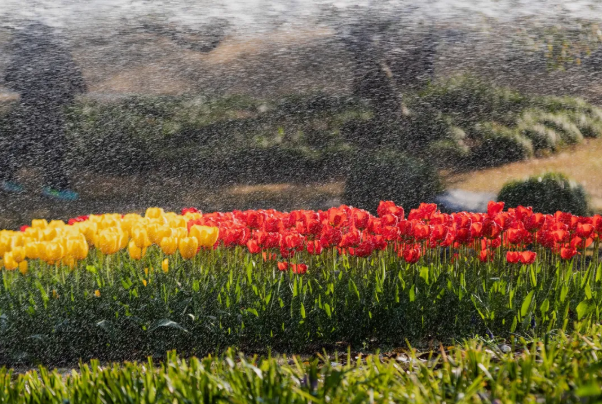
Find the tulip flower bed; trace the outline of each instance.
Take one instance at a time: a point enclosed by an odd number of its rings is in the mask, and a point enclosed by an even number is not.
[[[382,202],[375,217],[368,212],[344,206],[323,212],[299,211],[290,212],[256,211],[202,214],[194,209],[186,209],[179,215],[152,208],[144,214],[85,216],[64,222],[38,220],[16,232],[3,231],[0,235],[4,269],[0,274],[0,361],[4,363],[30,362],[63,363],[92,358],[119,360],[159,355],[173,348],[186,355],[201,355],[234,346],[247,352],[281,351],[298,352],[336,346],[405,346],[407,341],[417,344],[446,343],[477,334],[508,338],[511,334],[538,335],[554,330],[583,330],[600,321],[602,305],[602,270],[598,262],[602,217],[577,217],[567,213],[543,215],[522,207],[503,211],[503,203],[490,203],[487,214],[459,213],[442,215],[433,204],[424,204],[408,213],[391,202]]]
[[[331,358],[323,357],[304,361],[299,358],[276,358],[236,357],[229,352],[225,357],[183,360],[170,352],[165,362],[130,363],[101,366],[98,361],[80,365],[80,369],[66,376],[56,371],[52,372],[44,368],[18,375],[0,368],[0,403],[57,403],[248,403],[267,402],[290,403],[403,403],[482,402],[505,403],[529,402],[564,403],[595,403],[602,397],[602,371],[598,358],[602,347],[601,330],[597,326],[586,335],[577,334],[552,336],[543,339],[523,340],[510,345],[488,344],[478,340],[471,340],[459,346],[421,354],[413,350],[381,355],[343,355]]]

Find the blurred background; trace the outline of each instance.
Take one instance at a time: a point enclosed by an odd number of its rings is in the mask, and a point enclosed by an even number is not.
[[[66,218],[89,213],[142,211],[150,205],[173,210],[192,205],[206,211],[256,208],[323,209],[345,203],[374,210],[379,199],[391,199],[407,208],[434,201],[447,210],[483,210],[489,199],[505,200],[508,206],[527,203],[546,213],[560,209],[583,215],[602,212],[602,64],[602,5],[594,1],[468,1],[252,0],[194,1],[93,0],[84,3],[70,0],[32,1],[3,0],[0,6],[0,159],[6,184],[0,192],[0,228],[16,228],[34,218]]]

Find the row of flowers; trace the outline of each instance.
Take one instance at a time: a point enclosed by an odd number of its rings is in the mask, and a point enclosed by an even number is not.
[[[183,259],[193,259],[201,249],[243,247],[253,254],[262,254],[264,260],[279,259],[278,268],[304,274],[308,266],[291,260],[299,252],[317,255],[330,251],[357,257],[367,257],[381,250],[391,250],[406,262],[415,263],[426,254],[444,250],[457,253],[449,258],[454,259],[458,253],[473,254],[483,262],[492,261],[504,253],[507,263],[530,264],[537,259],[537,251],[549,252],[567,261],[591,246],[598,248],[602,232],[602,216],[582,217],[563,212],[550,215],[538,213],[527,207],[504,210],[504,202],[489,202],[487,213],[460,212],[449,214],[441,213],[435,204],[422,204],[407,214],[403,208],[390,201],[382,201],[375,216],[364,210],[344,205],[324,211],[302,210],[283,212],[272,210],[249,210],[203,214],[195,208],[184,208],[181,214],[166,212],[159,208],[149,208],[143,216],[136,214],[112,214],[81,216],[65,222],[59,221],[34,220],[19,231],[0,231],[0,254],[5,269],[27,271],[27,260],[39,259],[51,265],[60,264],[72,267],[88,256],[90,248],[94,248],[103,254],[110,255],[126,249],[133,260],[141,260],[149,247],[156,244],[167,257],[178,251]]]
[[[323,211],[302,210],[285,213],[272,210],[235,211],[227,213],[218,212],[205,215],[190,222],[189,225],[217,226],[220,230],[220,241],[225,246],[243,245],[253,254],[277,251],[282,258],[289,258],[297,252],[305,250],[310,254],[320,255],[324,250],[336,248],[339,253],[360,257],[368,257],[376,251],[391,248],[404,260],[411,263],[417,262],[427,251],[446,249],[475,252],[482,262],[493,261],[497,254],[505,250],[505,257],[509,263],[532,264],[538,255],[534,250],[549,251],[567,261],[594,243],[597,249],[602,233],[602,218],[599,214],[591,217],[582,217],[563,212],[549,215],[533,212],[531,208],[522,206],[504,211],[504,202],[489,202],[487,213],[460,212],[449,214],[441,213],[435,204],[422,204],[407,214],[403,208],[390,201],[381,201],[375,217],[365,210],[344,206]]]

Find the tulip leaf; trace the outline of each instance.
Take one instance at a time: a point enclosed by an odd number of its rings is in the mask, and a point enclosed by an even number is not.
[[[532,290],[526,297],[521,306],[521,317],[525,317],[527,314],[531,305],[532,300],[535,292],[535,290]]]
[[[580,302],[576,309],[577,312],[578,320],[580,320],[586,315],[589,313],[591,308],[588,301],[586,300],[582,300],[584,301]]]

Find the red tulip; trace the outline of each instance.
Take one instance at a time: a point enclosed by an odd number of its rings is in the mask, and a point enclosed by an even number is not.
[[[576,232],[579,237],[584,238],[589,238],[591,234],[592,234],[594,230],[594,226],[591,224],[586,224],[578,223],[576,228]]]
[[[544,215],[540,213],[535,213],[527,218],[524,222],[525,228],[528,231],[535,231],[541,228],[544,223],[544,219],[545,219]]]
[[[430,232],[431,230],[429,225],[423,224],[416,224],[414,227],[414,237],[418,240],[425,240],[429,238]]]
[[[190,208],[183,208],[181,211],[181,215],[183,216],[187,213],[199,213],[201,212],[197,209],[193,207],[188,207]]]
[[[508,242],[512,244],[520,244],[525,242],[529,234],[525,229],[508,229],[506,233]]]
[[[520,253],[520,255],[519,259],[521,263],[526,265],[534,263],[535,259],[536,259],[537,255],[535,252],[529,251],[524,251]]]
[[[340,244],[339,242],[339,247],[344,248],[357,246],[360,243],[361,239],[361,235],[358,229],[350,228],[347,233],[343,234],[342,237]]]
[[[390,214],[397,217],[399,220],[403,220],[404,216],[404,210],[401,206],[396,206],[393,201],[381,201],[377,209],[377,214],[380,219],[385,215]]]
[[[405,261],[411,264],[415,263],[419,260],[421,255],[420,248],[419,246],[407,246],[402,250],[402,255]]]
[[[498,215],[498,214],[502,212],[505,204],[504,202],[496,202],[490,201],[488,204],[487,209],[487,213],[489,217],[494,217]]]
[[[264,214],[258,211],[250,210],[249,210],[245,212],[246,214],[246,225],[250,228],[257,229],[261,228],[264,220]]]
[[[437,224],[432,227],[431,235],[431,239],[435,241],[439,241],[444,240],[448,232],[448,228],[445,226],[441,224]]]
[[[501,228],[495,221],[488,218],[487,218],[483,220],[482,232],[482,236],[490,239],[497,238],[500,234],[502,229]]]
[[[568,260],[572,258],[577,254],[577,250],[574,248],[566,248],[562,247],[560,251],[561,258],[565,260]]]
[[[480,251],[479,258],[481,262],[490,262],[494,260],[494,252],[490,250],[484,249]]]
[[[341,242],[342,238],[342,234],[340,230],[329,226],[327,226],[322,229],[320,240],[321,245],[325,248],[332,247],[337,245]]]
[[[295,274],[301,275],[306,273],[308,268],[306,264],[293,264],[292,266],[291,264],[292,270],[292,272]]]
[[[259,253],[261,250],[257,241],[253,239],[252,239],[248,241],[246,245],[250,253],[255,254]]]
[[[519,262],[520,257],[520,253],[516,251],[508,251],[506,255],[506,259],[508,263],[514,264]]]
[[[289,263],[287,262],[279,262],[278,261],[277,266],[280,271],[284,271],[288,270],[289,266]]]
[[[307,241],[307,246],[306,246],[308,253],[314,255],[318,255],[322,253],[323,249],[322,245],[320,241],[321,240],[309,240],[311,241]]]
[[[353,248],[349,248],[350,255],[360,257],[366,257],[370,255],[371,255],[374,250],[374,246],[372,242],[369,240],[363,240],[357,247]]]
[[[357,209],[352,213],[354,227],[358,228],[358,229],[362,230],[368,227],[370,216],[369,212],[368,212],[364,210]]]

